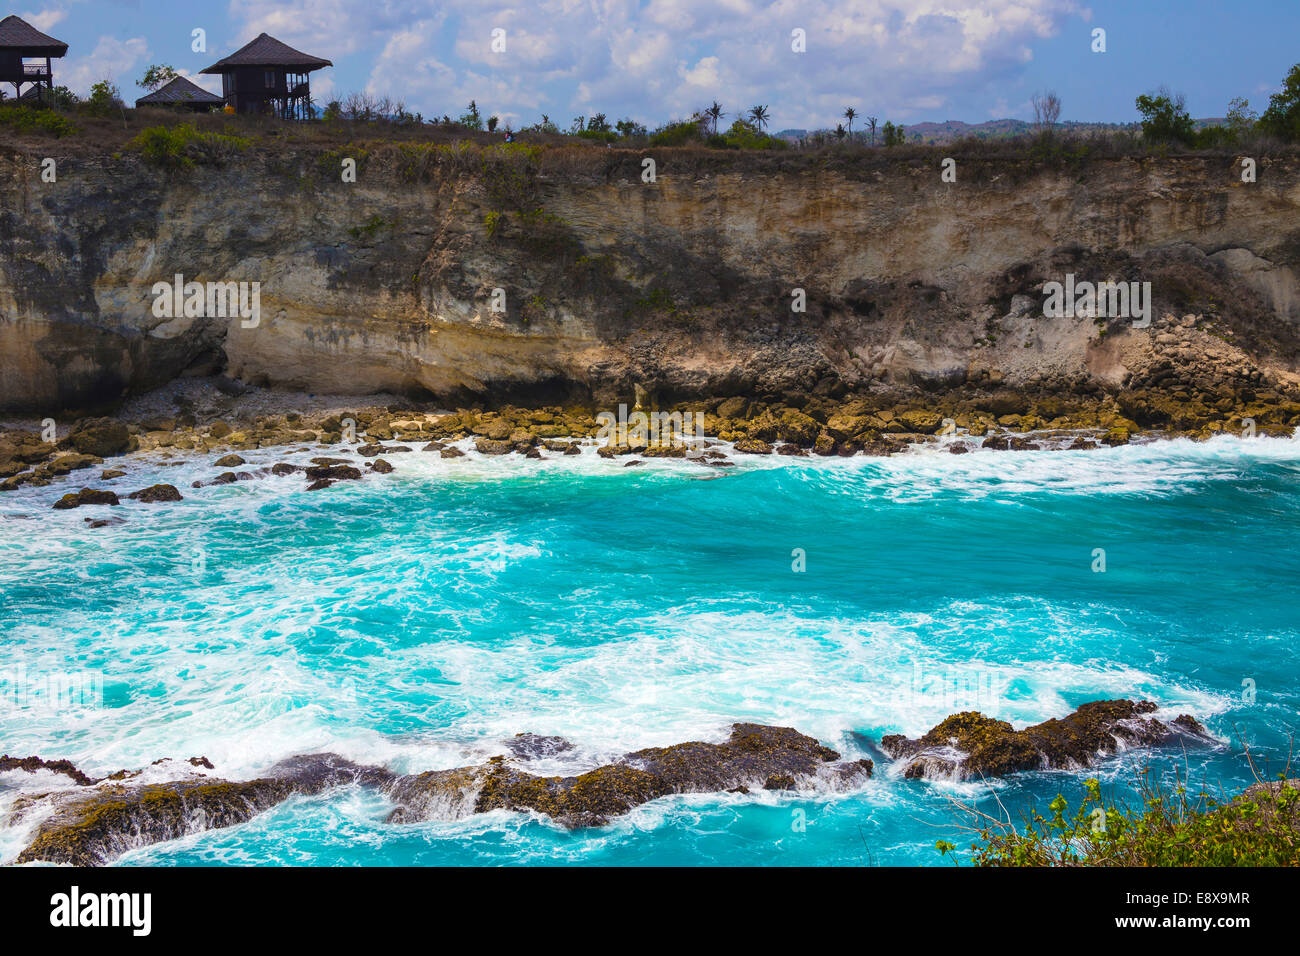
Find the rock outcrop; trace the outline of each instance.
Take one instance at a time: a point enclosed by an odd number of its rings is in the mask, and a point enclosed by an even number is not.
[[[536,811],[571,827],[599,825],[647,801],[670,794],[718,792],[757,789],[808,789],[851,786],[872,776],[871,760],[840,762],[840,754],[793,729],[743,723],[734,725],[729,739],[721,744],[692,742],[628,753],[620,761],[571,777],[540,777],[519,770],[498,757],[484,765],[418,774],[398,780],[390,792],[398,805],[389,818],[396,823],[468,812],[480,813],[500,809]]]
[[[67,761],[0,757],[0,770],[48,771],[65,775],[81,786],[21,795],[11,808],[11,825],[39,812],[35,834],[17,862],[42,861],[99,866],[126,850],[242,822],[296,794],[317,794],[339,786],[358,785],[379,790],[391,799],[390,824],[457,818],[497,810],[543,813],[565,827],[600,826],[644,803],[668,795],[756,791],[836,792],[857,788],[874,775],[871,759],[842,759],[840,753],[791,728],[737,722],[722,743],[695,741],[629,752],[617,760],[573,776],[539,776],[515,765],[572,752],[574,745],[560,737],[520,734],[504,743],[509,753],[476,765],[399,776],[384,767],[360,765],[330,753],[301,755],[281,761],[255,780],[235,781],[206,776],[214,765],[202,756],[185,762],[158,761],[146,771],[120,771],[95,780]],[[882,739],[881,750],[904,763],[904,777],[967,778],[1050,768],[1083,768],[1124,746],[1160,746],[1181,738],[1205,745],[1210,739],[1196,718],[1184,714],[1167,724],[1151,716],[1154,703],[1118,700],[1087,703],[1069,716],[1016,731],[1009,724],[974,713],[954,714],[917,741],[894,735]]]
[[[1027,771],[1051,769],[1075,769],[1089,767],[1101,756],[1112,754],[1122,747],[1160,746],[1191,738],[1203,744],[1209,739],[1202,725],[1191,715],[1180,715],[1169,724],[1150,716],[1157,708],[1151,701],[1107,700],[1088,702],[1063,719],[1051,719],[1018,731],[1009,723],[973,711],[951,715],[919,739],[889,734],[881,739],[881,751],[902,764],[903,777],[960,780],[1000,776]]]
[[[46,770],[71,776],[82,787],[23,795],[14,804],[10,823],[18,823],[37,810],[46,811],[30,844],[20,853],[17,862],[44,861],[86,866],[101,865],[127,850],[210,829],[238,824],[294,795],[319,793],[332,788],[354,784],[379,789],[395,801],[390,823],[455,817],[497,809],[528,810],[546,814],[569,827],[598,825],[646,801],[673,793],[746,792],[751,788],[806,790],[851,788],[872,776],[871,760],[840,761],[838,753],[791,729],[738,723],[724,744],[693,742],[632,752],[618,761],[573,777],[538,777],[511,766],[503,755],[477,766],[399,776],[384,768],[359,765],[333,754],[310,754],[282,760],[257,779],[241,782],[208,777],[196,768],[213,769],[204,757],[173,766],[185,774],[177,780],[141,782],[142,771],[121,771],[95,781],[66,761],[43,762],[40,758],[0,758],[0,769]],[[562,738],[522,734],[506,745],[520,760],[553,755],[572,749]]]

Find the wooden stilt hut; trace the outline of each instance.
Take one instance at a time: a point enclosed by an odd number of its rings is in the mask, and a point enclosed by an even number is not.
[[[35,88],[39,99],[42,87],[47,94],[53,91],[52,59],[63,57],[67,53],[68,45],[41,32],[15,14],[0,20],[0,84],[12,84],[15,92],[14,98],[31,99],[24,96],[23,85],[29,85],[28,94]]]
[[[238,113],[266,113],[285,119],[305,119],[311,116],[309,72],[333,65],[331,61],[302,53],[263,32],[247,45],[201,72],[222,75],[224,101]]]

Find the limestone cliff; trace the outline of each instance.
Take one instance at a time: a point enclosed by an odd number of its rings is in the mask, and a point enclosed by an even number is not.
[[[0,159],[0,408],[51,412],[101,403],[190,374],[225,373],[253,384],[361,394],[390,389],[445,398],[614,400],[645,384],[666,400],[741,392],[843,394],[847,389],[931,389],[962,384],[1106,390],[1163,383],[1211,390],[1223,378],[1293,390],[1300,351],[1300,158],[1260,159],[1259,182],[1243,184],[1232,157],[1112,158],[1050,169],[992,159],[959,160],[957,183],[941,184],[937,164],[910,158],[813,159],[795,154],[759,157],[656,150],[657,182],[642,183],[642,152],[598,149],[551,151],[397,147],[347,151],[251,149],[221,164],[163,171],[131,154],[58,153],[58,182],[42,182],[38,154],[10,147]],[[1068,273],[1089,280],[1151,281],[1155,321],[1139,331],[1126,321],[1043,317],[1043,285]],[[160,318],[153,314],[153,284],[180,274],[190,281],[260,281],[261,321],[245,329],[238,318]],[[359,159],[357,182],[340,181],[340,156]],[[795,288],[806,290],[806,312],[790,309]],[[492,311],[495,289],[503,290],[505,312]]]

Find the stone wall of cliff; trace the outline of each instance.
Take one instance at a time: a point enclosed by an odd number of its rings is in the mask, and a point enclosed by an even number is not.
[[[642,384],[666,400],[707,395],[933,389],[964,384],[1107,390],[1161,381],[1234,376],[1291,390],[1300,361],[1300,159],[1261,159],[1257,183],[1243,183],[1232,157],[1114,158],[1046,169],[994,159],[958,161],[957,183],[942,183],[937,164],[917,159],[821,162],[779,155],[743,161],[679,151],[655,151],[657,182],[642,182],[642,153],[618,150],[564,151],[563,159],[522,150],[384,148],[335,152],[257,147],[218,164],[162,171],[129,153],[58,155],[56,183],[42,182],[39,154],[11,148],[0,159],[0,409],[54,412],[108,402],[186,374],[224,373],[252,384],[363,394],[389,389],[444,398],[615,400]],[[1151,281],[1155,322],[1141,330],[1125,320],[1044,317],[1042,286],[1069,273],[1083,280]],[[178,274],[187,280],[260,282],[261,320],[249,329],[236,317],[157,317],[152,287]],[[341,182],[340,161],[349,154],[360,160],[356,183]],[[790,309],[795,288],[806,290],[806,312]],[[504,312],[493,311],[495,289],[504,293]]]

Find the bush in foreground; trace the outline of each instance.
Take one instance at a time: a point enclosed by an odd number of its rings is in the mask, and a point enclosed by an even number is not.
[[[976,842],[972,844],[973,862],[980,866],[1300,866],[1300,781],[1285,779],[1253,786],[1224,803],[1203,792],[1193,797],[1181,783],[1170,792],[1150,782],[1150,770],[1142,772],[1139,784],[1143,807],[1139,810],[1103,798],[1098,780],[1085,780],[1086,796],[1072,813],[1065,797],[1058,795],[1048,807],[1048,817],[1031,809],[1021,829],[967,807],[961,808],[979,819]],[[935,844],[941,854],[952,855],[956,847],[945,840]]]

